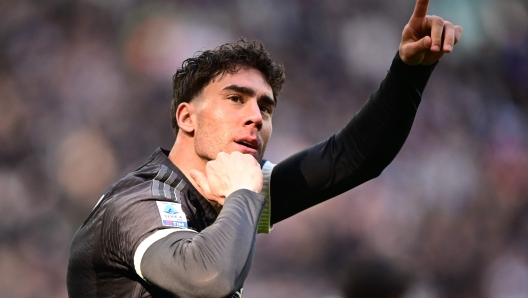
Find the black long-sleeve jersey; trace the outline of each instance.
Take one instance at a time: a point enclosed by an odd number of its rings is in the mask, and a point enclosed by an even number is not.
[[[227,198],[219,215],[168,158],[168,152],[160,148],[140,167],[117,182],[108,189],[75,235],[71,246],[67,280],[69,297],[240,297],[243,283],[249,271],[253,255],[257,230],[266,231],[271,225],[352,188],[379,175],[398,153],[409,133],[424,89],[435,66],[407,66],[396,55],[389,72],[380,87],[342,130],[328,139],[288,158],[275,166],[268,162],[263,162],[264,183],[262,195],[246,190],[238,190]]]

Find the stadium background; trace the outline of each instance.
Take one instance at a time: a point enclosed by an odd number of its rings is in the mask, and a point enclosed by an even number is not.
[[[172,75],[185,57],[242,36],[263,41],[276,60],[285,64],[288,79],[274,118],[274,133],[265,158],[277,162],[296,151],[322,140],[341,128],[380,84],[398,47],[401,31],[413,10],[414,0],[383,0],[157,1],[93,0],[0,1],[0,297],[66,297],[65,278],[69,244],[73,234],[108,185],[144,161],[157,146],[170,147],[173,141],[169,118]],[[453,53],[444,58],[432,76],[409,139],[394,162],[378,178],[339,197],[276,225],[272,234],[258,237],[255,261],[245,287],[245,297],[338,297],[348,272],[362,262],[376,260],[412,274],[412,283],[405,297],[528,297],[528,115],[528,2],[519,0],[433,0],[429,11],[464,27],[464,37]]]

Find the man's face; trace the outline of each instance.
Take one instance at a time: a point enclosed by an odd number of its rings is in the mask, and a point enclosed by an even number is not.
[[[253,155],[260,162],[262,158],[268,141],[272,132],[272,116],[275,106],[271,87],[266,81],[262,73],[255,69],[243,68],[233,74],[228,73],[216,77],[204,89],[200,95],[190,103],[195,107],[195,119],[196,123],[194,135],[195,150],[198,156],[206,161],[214,159],[219,152],[229,153],[236,151]]]

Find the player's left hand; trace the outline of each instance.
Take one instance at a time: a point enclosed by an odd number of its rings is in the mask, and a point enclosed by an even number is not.
[[[429,0],[417,0],[414,12],[408,23],[403,29],[401,42],[399,48],[399,55],[403,62],[409,65],[432,65],[437,61],[446,53],[452,52],[454,46],[460,39],[462,34],[462,30],[461,26],[455,25],[448,21],[444,20],[440,17],[427,15]]]

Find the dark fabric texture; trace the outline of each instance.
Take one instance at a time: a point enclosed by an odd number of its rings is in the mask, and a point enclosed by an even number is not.
[[[167,297],[169,292],[162,291],[155,285],[159,277],[161,285],[169,273],[193,272],[188,259],[182,261],[182,267],[174,266],[171,271],[153,271],[151,266],[146,266],[146,276],[150,277],[151,284],[147,283],[137,275],[134,266],[134,254],[139,244],[155,231],[173,227],[163,225],[156,202],[181,203],[182,209],[186,216],[188,228],[199,233],[187,232],[177,232],[166,237],[165,241],[172,243],[180,243],[179,246],[169,246],[167,251],[161,252],[157,248],[162,243],[156,243],[152,250],[157,253],[173,256],[176,250],[187,252],[181,257],[187,257],[191,254],[204,256],[203,262],[211,264],[232,261],[235,274],[228,275],[234,278],[230,285],[240,288],[249,270],[256,233],[256,226],[266,199],[259,194],[245,190],[240,190],[232,194],[226,201],[225,209],[218,215],[212,206],[195,190],[187,179],[167,157],[168,151],[158,148],[149,159],[147,163],[114,184],[106,191],[103,198],[76,233],[71,245],[67,279],[69,297]],[[187,280],[178,277],[177,281],[183,285],[192,284],[193,274],[184,275]],[[184,245],[178,240],[194,238]],[[199,265],[200,259],[195,259],[195,265]],[[178,185],[186,185],[180,191]],[[206,269],[199,272],[207,275]],[[239,233],[232,232],[235,227]],[[208,266],[212,271],[217,268]],[[175,290],[174,286],[167,288]]]
[[[242,288],[243,283],[248,274],[253,256],[258,222],[265,203],[265,197],[248,190],[238,190],[228,197],[215,223],[192,238],[182,239],[176,232],[152,244],[144,255],[141,266],[143,274],[146,280],[170,293],[179,293],[171,297],[225,297]]]
[[[381,174],[401,149],[411,129],[423,91],[437,63],[431,66],[409,66],[402,62],[398,54],[394,58],[389,72],[379,88],[364,105],[361,109],[341,131],[326,140],[296,154],[277,164],[273,170],[271,177],[271,225],[335,196],[343,193]]]

